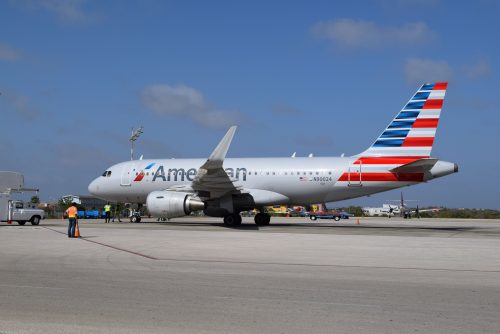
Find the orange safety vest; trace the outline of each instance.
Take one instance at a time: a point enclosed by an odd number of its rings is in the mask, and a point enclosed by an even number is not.
[[[69,218],[76,218],[77,214],[77,208],[74,206],[69,207],[66,211],[66,212]]]

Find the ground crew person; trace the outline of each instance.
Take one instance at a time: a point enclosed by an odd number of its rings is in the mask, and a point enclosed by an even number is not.
[[[108,203],[104,206],[105,216],[105,223],[109,223],[111,218],[110,219],[111,211],[111,206],[108,201]]]
[[[75,236],[75,230],[77,218],[77,214],[78,210],[74,201],[72,204],[65,212],[68,217],[69,221],[68,226],[68,238],[74,238]]]
[[[112,220],[113,223],[115,220],[115,216],[118,220],[118,222],[121,222],[121,216],[120,218],[121,212],[120,213],[121,209],[121,208],[119,209],[120,206],[119,203],[116,203],[114,212]]]

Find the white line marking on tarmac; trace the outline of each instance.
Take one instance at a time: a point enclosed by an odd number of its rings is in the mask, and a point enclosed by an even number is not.
[[[381,305],[369,304],[362,304],[346,303],[330,302],[312,301],[296,300],[280,299],[268,298],[238,297],[216,296],[215,299],[234,300],[252,300],[259,301],[282,302],[298,303],[305,304],[311,304],[332,305],[336,305],[345,307],[346,306],[364,307],[371,308],[379,308]]]
[[[4,287],[19,288],[27,288],[42,289],[46,289],[63,290],[68,288],[55,287],[41,286],[20,285],[12,284],[0,284],[0,287]]]

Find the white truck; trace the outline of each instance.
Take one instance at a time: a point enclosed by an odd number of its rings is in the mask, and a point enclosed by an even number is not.
[[[38,191],[38,189],[30,189],[24,188],[24,177],[21,173],[6,171],[0,171],[0,221],[10,222],[15,221],[20,225],[24,225],[28,220],[33,225],[38,225],[45,216],[44,210],[33,208],[21,201],[11,199],[11,193],[15,192]]]
[[[4,193],[0,195],[0,221],[7,222],[12,221],[16,221],[20,225],[25,225],[26,222],[31,222],[32,225],[39,225],[40,221],[45,218],[45,213],[42,209],[31,208],[26,204],[21,201],[12,200],[9,193]]]

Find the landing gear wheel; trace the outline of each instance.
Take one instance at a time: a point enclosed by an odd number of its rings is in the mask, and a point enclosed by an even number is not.
[[[22,226],[24,226],[26,222],[24,221],[18,221],[18,224]]]
[[[134,215],[130,217],[130,222],[133,223],[139,223],[141,221],[141,217],[137,215]]]
[[[237,226],[241,225],[242,219],[240,215],[238,214],[232,214],[224,217],[224,224],[227,226]]]
[[[36,216],[34,217],[32,217],[31,222],[32,225],[39,225],[40,221],[40,217]]]
[[[254,220],[256,225],[259,226],[264,226],[269,225],[270,221],[271,218],[269,214],[265,213],[259,213],[255,216]]]

